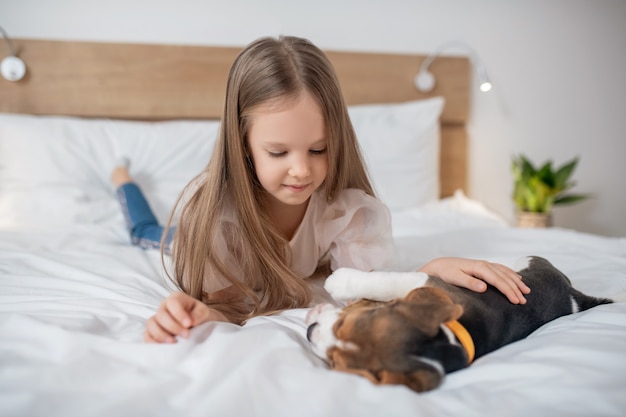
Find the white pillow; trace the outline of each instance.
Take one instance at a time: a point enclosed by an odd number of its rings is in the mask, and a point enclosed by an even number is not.
[[[437,201],[440,193],[439,170],[440,125],[439,120],[444,104],[442,96],[434,98],[403,103],[351,106],[348,110],[369,170],[371,175],[373,184],[378,195],[392,210],[409,209]]]
[[[201,171],[208,162],[220,126],[216,120],[190,121],[145,122],[51,116],[5,114],[0,114],[0,224],[71,223],[103,223],[123,220],[110,180],[110,173],[118,156],[128,156],[131,161],[130,171],[143,190],[157,217],[162,223],[166,221],[177,197],[189,180]],[[439,118],[443,105],[442,97],[405,103],[351,106],[349,112],[377,193],[392,210],[412,208],[437,200],[439,196],[438,166],[439,162]]]
[[[189,121],[143,122],[65,117],[0,114],[0,224],[43,223],[96,223],[123,219],[110,180],[110,174],[118,157],[127,156],[131,159],[130,171],[142,188],[160,222],[166,221],[175,201],[185,184],[203,169],[207,163],[215,141],[219,125],[218,121]]]

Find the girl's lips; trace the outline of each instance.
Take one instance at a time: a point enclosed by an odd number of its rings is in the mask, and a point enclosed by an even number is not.
[[[297,192],[305,190],[307,187],[308,189],[309,184],[304,184],[306,185],[285,185],[285,187],[293,191]]]

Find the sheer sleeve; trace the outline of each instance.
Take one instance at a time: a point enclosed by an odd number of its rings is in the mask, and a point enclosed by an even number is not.
[[[336,201],[330,204],[326,209],[322,226],[322,245],[328,248],[328,253],[331,269],[335,270],[341,267],[349,267],[365,271],[383,269],[390,264],[393,257],[393,243],[391,229],[391,220],[388,208],[379,200],[358,189],[347,189],[340,194]]]

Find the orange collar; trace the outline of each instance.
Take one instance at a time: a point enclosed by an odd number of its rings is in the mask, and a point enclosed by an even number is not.
[[[466,351],[468,356],[468,364],[472,362],[475,356],[475,346],[472,337],[464,326],[456,320],[455,320],[444,323],[452,332],[457,338]]]

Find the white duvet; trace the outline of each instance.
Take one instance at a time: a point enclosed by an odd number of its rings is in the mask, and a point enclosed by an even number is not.
[[[190,338],[171,345],[149,345],[142,342],[144,323],[173,288],[164,275],[159,253],[131,246],[108,176],[114,160],[121,155],[131,156],[131,167],[160,220],[164,221],[181,188],[207,162],[218,124],[210,121],[149,123],[28,116],[1,114],[0,119],[0,417],[35,417],[214,416],[221,417],[482,416],[583,416],[626,416],[626,302],[604,305],[582,313],[557,319],[521,341],[476,360],[470,368],[449,375],[440,389],[419,395],[402,386],[374,386],[365,378],[329,370],[312,352],[306,339],[304,319],[307,309],[289,311],[277,316],[255,318],[242,327],[221,323],[209,323],[192,330]],[[460,195],[399,212],[400,204],[391,204],[397,251],[395,270],[413,270],[436,256],[458,256],[490,260],[512,266],[518,258],[528,255],[542,255],[567,274],[581,291],[607,298],[626,293],[626,238],[604,238],[561,229],[521,230],[509,227],[477,203]],[[410,134],[421,143],[410,156],[401,146],[402,155],[388,155],[391,162],[408,155],[409,163],[424,168],[433,156],[420,145],[436,143],[437,135]],[[404,184],[399,190],[414,190],[414,197],[428,195],[428,190],[416,191],[417,186],[437,176],[432,166],[415,185]],[[372,166],[378,185],[398,182],[397,173]],[[369,119],[385,122],[369,134],[397,131],[384,123],[398,119],[386,116]]]
[[[149,345],[142,342],[144,323],[171,289],[162,271],[159,253],[130,246],[120,217],[92,224],[38,225],[0,228],[0,416],[212,416],[263,417],[294,416],[626,416],[626,302],[605,305],[551,322],[524,339],[479,359],[469,368],[449,375],[440,389],[419,395],[402,386],[376,386],[358,376],[332,371],[309,350],[304,319],[307,309],[289,311],[277,316],[255,318],[242,327],[223,323],[207,323],[192,330],[190,338],[170,345]],[[579,289],[592,295],[612,297],[626,291],[626,239],[606,238],[559,229],[523,230],[508,227],[471,201],[460,196],[417,210],[394,214],[398,270],[410,270],[437,256],[460,256],[484,259],[513,265],[517,258],[530,254],[544,256],[565,272]]]

